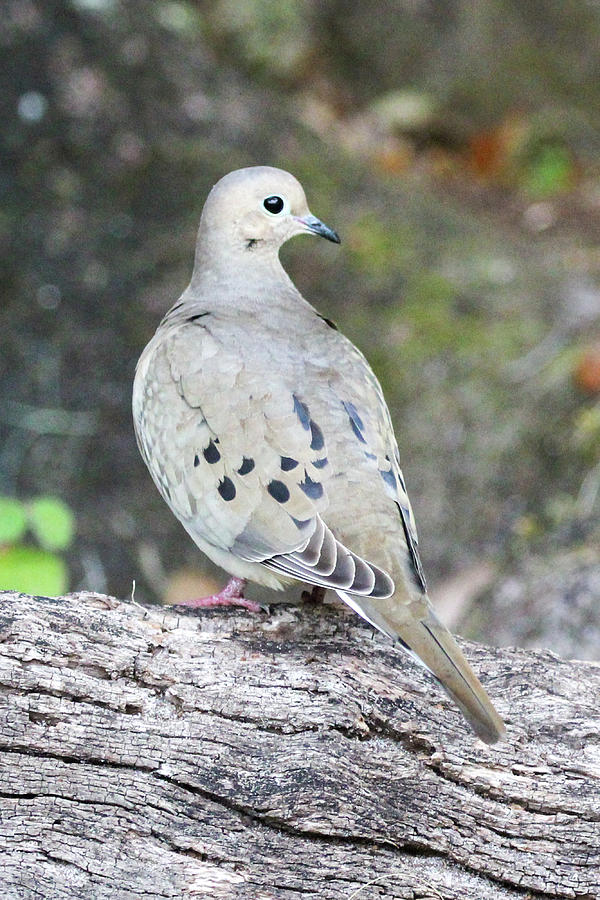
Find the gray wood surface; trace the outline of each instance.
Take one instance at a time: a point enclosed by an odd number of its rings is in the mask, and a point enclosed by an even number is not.
[[[595,898],[600,897],[600,665],[562,660],[551,654],[466,645],[467,653],[508,723],[508,742],[490,749],[468,734],[458,712],[417,666],[334,602],[272,608],[271,615],[231,611],[177,613],[92,594],[47,599],[0,593],[0,885],[4,898],[255,898],[259,900],[410,898],[414,900],[487,900],[493,898]]]

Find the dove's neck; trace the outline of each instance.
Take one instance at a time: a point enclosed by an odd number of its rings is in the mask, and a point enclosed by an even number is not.
[[[291,306],[306,303],[283,268],[279,259],[277,247],[273,245],[261,246],[262,241],[251,247],[245,246],[235,248],[219,246],[199,240],[196,250],[195,264],[190,285],[186,293],[186,301],[196,303],[212,311],[224,311],[229,307],[237,311],[243,310],[256,313],[271,305],[274,301],[279,305]]]

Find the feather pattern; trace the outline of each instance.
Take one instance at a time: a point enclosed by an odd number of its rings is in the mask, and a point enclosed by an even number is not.
[[[154,385],[146,384],[146,402],[167,407],[175,426],[168,429],[169,441],[165,444],[162,423],[154,417],[141,434],[140,445],[160,491],[193,536],[250,561],[321,586],[338,587],[363,595],[390,596],[395,580],[385,568],[370,561],[364,550],[357,552],[335,538],[327,524],[331,480],[348,479],[360,498],[365,477],[381,495],[390,497],[386,518],[400,517],[406,533],[406,566],[416,583],[424,590],[412,512],[406,492],[388,412],[378,384],[362,355],[340,334],[331,330],[315,315],[323,338],[345,343],[344,352],[362,378],[346,379],[330,371],[325,393],[314,398],[298,385],[312,381],[310,369],[319,363],[307,357],[296,384],[259,365],[244,366],[244,352],[228,353],[218,317],[208,313],[190,323],[171,314],[167,335],[153,350]],[[222,384],[230,399],[226,407],[220,400]],[[347,383],[361,385],[350,399]]]

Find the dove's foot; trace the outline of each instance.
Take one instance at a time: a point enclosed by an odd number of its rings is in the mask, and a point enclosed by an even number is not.
[[[187,606],[193,608],[212,608],[224,606],[238,606],[243,607],[252,612],[257,612],[261,611],[261,606],[256,602],[246,599],[243,595],[247,582],[243,579],[232,577],[224,588],[219,592],[205,597],[179,601],[176,605]]]
[[[301,598],[303,601],[318,602],[322,602],[325,596],[326,588],[319,586],[314,585],[310,591],[306,590],[302,592]]]

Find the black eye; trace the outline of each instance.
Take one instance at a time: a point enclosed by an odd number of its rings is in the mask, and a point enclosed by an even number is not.
[[[279,214],[283,210],[284,206],[284,200],[279,196],[275,195],[266,198],[263,202],[263,206],[269,213],[274,214]]]

